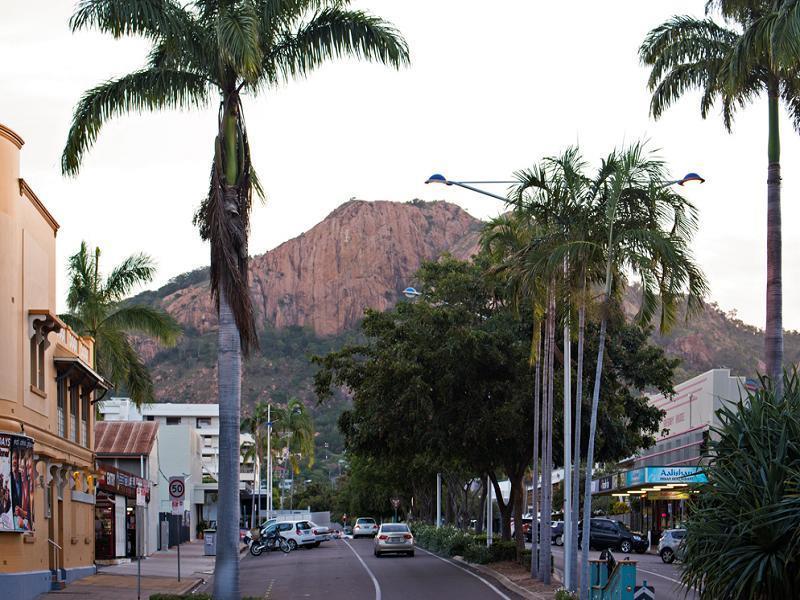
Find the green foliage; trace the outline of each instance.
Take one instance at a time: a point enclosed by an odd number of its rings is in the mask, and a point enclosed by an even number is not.
[[[100,248],[91,253],[83,241],[78,251],[70,257],[68,263],[69,285],[67,296],[68,312],[59,316],[79,335],[92,337],[95,341],[94,356],[94,368],[113,383],[119,393],[126,391],[137,406],[154,402],[153,381],[149,371],[133,346],[131,335],[145,335],[165,346],[175,346],[181,330],[175,320],[165,312],[146,305],[123,301],[136,286],[149,282],[155,273],[154,263],[147,254],[138,254],[128,257],[104,278],[100,268]]]
[[[464,550],[463,557],[468,562],[476,564],[488,564],[491,560],[491,556],[489,548],[487,547],[484,539],[482,543],[478,542],[470,545]]]
[[[556,590],[554,596],[554,600],[579,600],[579,596],[578,596],[577,592],[572,592],[564,588],[560,588]]]
[[[795,598],[800,596],[800,381],[795,371],[784,378],[784,396],[778,401],[772,389],[762,389],[735,404],[724,406],[717,412],[721,425],[714,430],[717,438],[709,447],[708,483],[702,487],[689,514],[682,579],[687,586],[699,588],[701,598],[751,598],[757,600],[776,598]]]
[[[516,542],[512,541],[501,541],[493,541],[493,544],[489,548],[490,562],[515,561],[517,557],[517,549]]]

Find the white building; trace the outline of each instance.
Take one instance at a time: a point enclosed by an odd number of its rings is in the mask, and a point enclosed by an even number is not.
[[[199,521],[216,522],[216,504],[218,487],[219,455],[219,404],[196,404],[162,403],[145,406],[138,410],[128,398],[113,398],[101,404],[100,411],[106,421],[149,421],[158,423],[159,427],[162,478],[177,475],[186,475],[187,491],[186,510],[191,510],[190,537],[194,539]],[[252,461],[240,465],[240,492],[251,493],[255,476]],[[165,478],[164,486],[158,485],[162,503],[162,512],[169,512],[171,507]],[[252,443],[252,436],[241,433],[241,445]],[[249,502],[244,502],[243,509],[248,510]]]
[[[713,369],[675,386],[675,392],[671,397],[660,394],[648,395],[650,405],[665,411],[656,440],[656,445],[641,453],[634,460],[634,467],[699,465],[702,447],[709,439],[711,427],[719,424],[715,412],[726,403],[734,403],[746,395],[746,389],[753,389],[754,383],[743,377],[730,376],[730,369]]]

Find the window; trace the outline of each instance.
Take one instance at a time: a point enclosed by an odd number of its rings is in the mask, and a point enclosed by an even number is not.
[[[177,425],[181,424],[181,417],[166,417],[166,425]]]
[[[154,421],[154,416],[152,415],[147,415],[145,418],[146,421]]]
[[[45,384],[45,380],[44,367],[45,363],[44,356],[46,344],[46,338],[39,331],[31,337],[30,344],[30,383],[33,388],[44,394]]]
[[[385,533],[406,533],[409,531],[407,526],[402,524],[385,524],[381,527],[381,531]]]
[[[74,442],[77,441],[78,420],[79,388],[77,385],[71,385],[69,389],[70,393],[69,402],[70,422],[69,423],[69,439]]]
[[[66,392],[66,384],[63,379],[59,379],[57,385],[57,431],[59,436],[64,437],[65,433],[65,414]]]
[[[90,418],[90,398],[91,392],[87,391],[81,395],[81,420],[82,424],[81,435],[81,442],[84,447],[89,447],[88,425]]]
[[[196,428],[199,429],[206,427],[210,427],[211,425],[211,418],[200,418],[200,417],[196,419]]]

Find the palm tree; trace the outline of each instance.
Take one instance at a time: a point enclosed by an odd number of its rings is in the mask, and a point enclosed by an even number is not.
[[[68,259],[69,287],[67,297],[67,313],[60,315],[61,319],[81,336],[89,336],[95,339],[93,363],[98,371],[120,389],[125,389],[137,407],[154,402],[153,384],[150,374],[131,343],[131,335],[138,334],[152,338],[164,346],[175,345],[181,330],[176,321],[165,312],[143,305],[124,302],[124,298],[138,285],[149,282],[156,271],[151,258],[144,254],[136,254],[127,258],[104,279],[100,269],[100,248],[90,254],[86,242],[82,242],[79,250]]]
[[[779,398],[782,394],[783,335],[782,320],[782,296],[779,111],[781,102],[789,113],[795,130],[800,131],[800,10],[795,0],[709,0],[706,4],[706,19],[699,19],[687,16],[676,16],[649,32],[639,51],[642,62],[652,68],[648,86],[653,93],[650,110],[656,120],[677,99],[692,88],[701,91],[700,115],[705,119],[716,101],[720,101],[724,126],[731,131],[736,110],[748,104],[762,93],[766,94],[768,113],[767,228],[767,266],[765,356],[767,374]],[[710,15],[716,11],[725,23],[718,24]]]
[[[641,323],[651,323],[660,307],[659,326],[663,332],[674,322],[681,293],[686,290],[687,316],[700,309],[707,287],[704,276],[692,258],[689,243],[697,225],[697,216],[695,208],[683,198],[669,189],[664,164],[647,151],[641,143],[611,153],[600,167],[598,177],[603,183],[595,187],[601,191],[594,239],[587,242],[601,251],[605,258],[605,279],[601,304],[598,352],[593,390],[585,478],[583,524],[591,523],[591,483],[602,371],[608,316],[614,294],[620,290],[626,273],[637,275],[642,284],[642,296],[638,319]],[[589,597],[589,526],[583,528],[581,585],[584,597]]]
[[[219,105],[209,193],[194,217],[202,238],[211,242],[211,291],[219,311],[218,389],[220,406],[220,492],[214,597],[239,599],[238,522],[239,500],[238,491],[241,361],[257,344],[255,320],[248,288],[248,235],[252,190],[263,195],[250,161],[250,150],[244,118],[242,95],[263,93],[296,76],[303,77],[330,59],[349,56],[400,67],[409,61],[408,49],[402,37],[390,24],[367,13],[347,8],[348,0],[194,0],[184,6],[175,0],[81,0],[70,22],[73,30],[95,28],[119,38],[128,35],[145,37],[153,43],[145,68],[106,82],[86,92],[77,105],[62,158],[62,172],[73,177],[105,122],[119,114],[169,108],[191,109],[209,106],[217,96]]]
[[[263,462],[263,456],[266,449],[266,441],[269,422],[269,406],[267,402],[261,400],[255,404],[250,414],[242,419],[241,424],[241,432],[248,433],[253,437],[253,443],[247,446],[247,460],[253,460],[256,469],[254,483],[258,488],[253,495],[253,500],[257,495],[258,499],[258,509],[253,511],[252,519],[255,524],[256,520],[256,514],[260,513],[261,503],[261,469]]]
[[[275,452],[280,454],[285,449],[288,453],[289,464],[294,474],[299,474],[302,460],[310,467],[314,465],[315,436],[313,420],[308,410],[301,401],[292,397],[285,407],[277,407],[273,414],[273,434],[276,438],[272,445]]]

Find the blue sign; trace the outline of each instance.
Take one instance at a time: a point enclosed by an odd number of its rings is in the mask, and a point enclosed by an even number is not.
[[[700,467],[694,466],[689,467],[645,467],[646,475],[646,483],[655,483],[659,484],[668,483],[707,483],[707,477]]]

